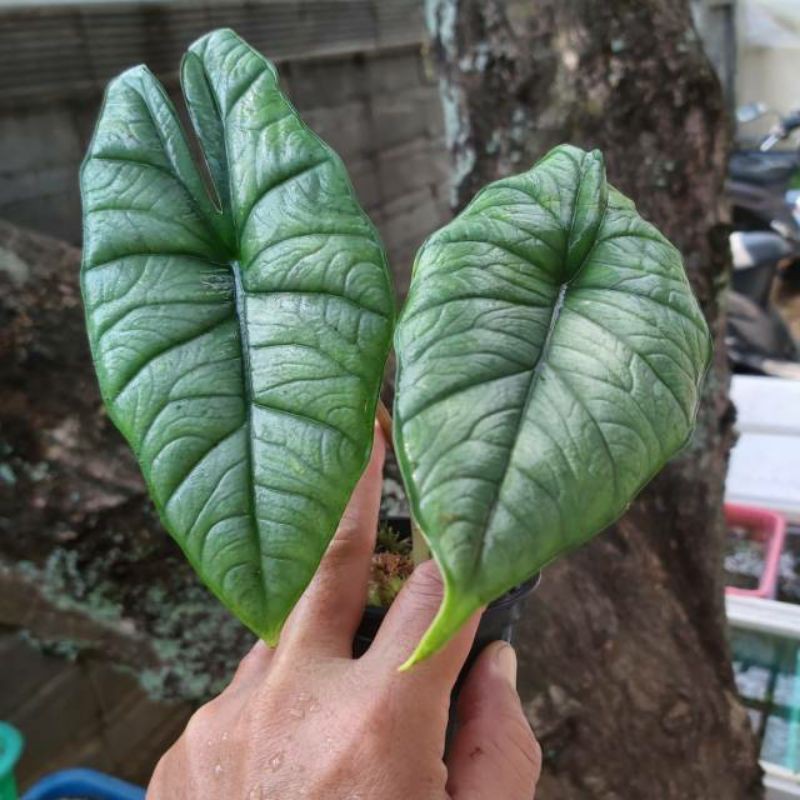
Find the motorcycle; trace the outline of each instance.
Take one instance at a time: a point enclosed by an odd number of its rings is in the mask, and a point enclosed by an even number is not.
[[[732,205],[734,232],[729,236],[733,263],[732,284],[729,294],[726,339],[730,361],[734,372],[777,376],[800,379],[800,352],[786,323],[772,303],[773,288],[780,275],[786,275],[800,260],[800,190],[800,153],[796,150],[774,150],[777,144],[790,138],[800,127],[800,112],[795,112],[779,119],[760,141],[735,152],[730,161],[726,190]],[[761,103],[739,108],[737,116],[742,124],[762,117],[769,111]]]
[[[775,145],[790,139],[800,128],[800,111],[795,111],[779,119],[760,141],[745,145],[732,154],[729,164],[726,191],[732,205],[734,229],[738,231],[774,231],[787,238],[800,240],[800,152],[797,147],[790,149],[775,149]],[[753,122],[771,112],[762,104],[751,104],[737,109],[737,119],[742,123]]]
[[[728,295],[726,342],[730,363],[735,373],[768,375],[800,380],[800,352],[786,323],[771,301],[772,288],[783,260],[798,258],[797,247],[776,233],[754,231],[734,232],[730,237],[733,265],[732,288]]]

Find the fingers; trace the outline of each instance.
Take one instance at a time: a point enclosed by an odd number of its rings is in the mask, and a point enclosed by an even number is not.
[[[524,714],[516,688],[516,656],[512,647],[504,642],[494,642],[482,652],[469,674],[462,690],[458,708],[459,727],[448,758],[448,790],[454,800],[490,800],[501,797],[505,800],[531,800],[541,768],[541,752]]]
[[[367,584],[376,536],[381,495],[385,442],[381,429],[376,424],[371,459],[354,491],[337,530],[314,578],[288,620],[281,640],[282,650],[297,647],[327,655],[351,658],[352,654],[352,641],[365,606]]]
[[[427,561],[417,567],[391,606],[366,657],[369,661],[377,661],[393,671],[408,659],[438,611],[443,595],[443,584],[435,562]],[[402,676],[404,685],[433,682],[449,692],[469,652],[481,614],[476,613],[441,651],[414,667]]]

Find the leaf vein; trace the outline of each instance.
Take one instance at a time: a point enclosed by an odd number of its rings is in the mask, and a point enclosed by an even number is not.
[[[303,176],[330,162],[327,157],[319,161],[311,164],[304,164],[301,168],[282,177],[276,182],[269,186],[258,195],[254,199],[244,215],[242,217],[242,221],[238,227],[240,234],[246,229],[252,216],[261,202],[267,198],[273,192],[283,187],[288,183],[294,181]]]
[[[126,389],[127,389],[149,364],[174,350],[184,346],[201,337],[207,335],[223,325],[232,322],[228,316],[223,318],[216,320],[210,325],[202,329],[194,331],[188,336],[177,341],[171,341],[165,346],[154,353],[147,355],[142,362],[139,362],[134,369],[133,373],[116,392],[113,396],[109,398],[109,403],[115,403]]]
[[[675,391],[659,372],[651,363],[648,358],[641,353],[617,332],[598,322],[585,314],[570,306],[569,310],[581,317],[605,332],[614,338],[626,349],[641,360],[652,372],[673,398],[686,420],[687,424],[691,425],[691,420],[688,413],[679,399]]]

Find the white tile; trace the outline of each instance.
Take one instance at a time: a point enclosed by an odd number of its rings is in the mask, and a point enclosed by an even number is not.
[[[776,433],[781,432],[800,436],[800,381],[770,377],[746,376],[737,375],[733,377],[731,388],[731,396],[737,408],[737,429],[741,432],[755,431]]]
[[[792,519],[800,519],[800,436],[781,434],[744,432],[740,436],[732,452],[726,483],[726,500],[768,507],[785,512]]]

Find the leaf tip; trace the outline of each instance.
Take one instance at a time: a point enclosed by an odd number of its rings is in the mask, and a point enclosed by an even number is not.
[[[260,608],[255,617],[248,619],[240,616],[242,620],[250,629],[260,639],[271,648],[276,648],[279,642],[288,611],[282,616],[278,618],[273,614],[269,612],[268,608],[265,606]]]
[[[259,631],[258,635],[261,640],[265,642],[269,648],[274,649],[278,644],[280,639],[281,627],[274,627],[269,629]]]
[[[211,30],[196,39],[189,47],[189,51],[202,51],[207,45],[212,44],[215,40],[232,38],[238,41],[242,41],[240,36],[230,27],[223,27]]]
[[[417,663],[422,659],[417,657],[417,651],[415,650],[413,654],[402,664],[396,670],[401,673],[407,672]]]
[[[132,88],[139,89],[143,83],[153,81],[154,79],[152,72],[145,64],[139,64],[128,68],[122,72],[110,81],[106,92],[110,94],[119,89]]]
[[[599,148],[595,148],[588,152],[588,156],[592,161],[597,163],[601,168],[605,168],[605,161],[603,153]]]
[[[398,668],[398,672],[408,672],[416,665],[424,661],[436,653],[449,639],[456,632],[454,630],[448,633],[440,634],[434,631],[435,621],[430,627],[411,655]]]
[[[415,649],[406,661],[398,667],[398,672],[407,672],[419,663],[426,660],[440,650],[457,634],[460,629],[468,620],[484,604],[467,596],[459,595],[445,582],[445,592],[438,612]]]

